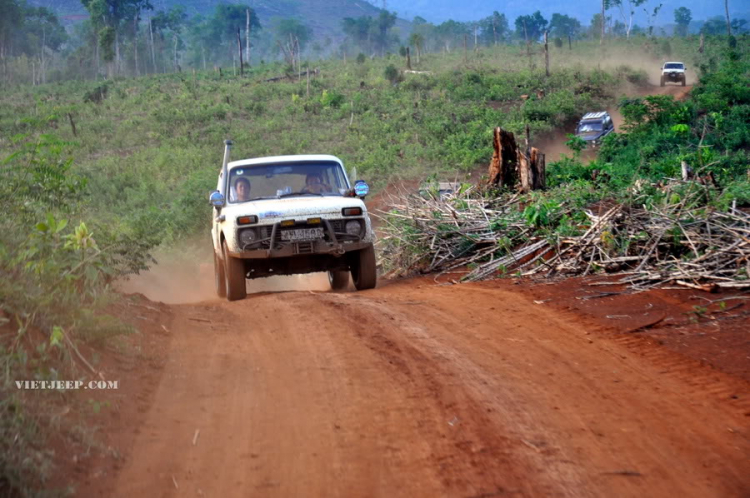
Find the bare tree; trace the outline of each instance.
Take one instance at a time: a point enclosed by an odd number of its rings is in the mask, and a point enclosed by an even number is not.
[[[244,76],[243,65],[243,57],[242,42],[240,29],[238,26],[237,31],[237,37],[238,49],[240,68],[240,76]]]
[[[544,35],[544,41],[545,63],[545,70],[546,78],[550,76],[549,58],[548,37],[548,31],[545,30]]]
[[[250,9],[246,9],[246,55],[245,57],[248,67],[250,66]]]
[[[726,18],[727,30],[728,36],[732,36],[730,18],[728,4],[728,0],[725,0],[725,8]]]
[[[153,33],[153,29],[151,19],[151,17],[149,17],[149,22],[150,40],[152,64],[154,73],[158,72],[157,69],[155,58],[154,40]]]

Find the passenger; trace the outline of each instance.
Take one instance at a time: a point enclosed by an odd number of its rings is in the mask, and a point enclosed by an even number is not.
[[[312,173],[307,175],[306,180],[306,185],[303,191],[305,192],[314,193],[318,194],[330,191],[330,187],[323,183],[321,175],[316,173]]]
[[[251,187],[250,183],[248,179],[243,177],[239,177],[235,182],[236,202],[242,202],[250,200],[250,195]]]

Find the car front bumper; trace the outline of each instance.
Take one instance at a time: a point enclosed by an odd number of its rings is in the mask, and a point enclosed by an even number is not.
[[[262,259],[281,258],[313,254],[324,255],[342,255],[348,252],[360,250],[372,245],[372,241],[367,240],[366,234],[369,229],[369,223],[364,219],[359,218],[363,227],[359,237],[335,230],[334,224],[327,220],[322,220],[322,225],[324,229],[324,239],[289,241],[279,239],[282,228],[279,223],[258,227],[257,228],[260,233],[266,233],[270,230],[270,235],[245,245],[238,251],[228,251],[232,257],[244,259]]]

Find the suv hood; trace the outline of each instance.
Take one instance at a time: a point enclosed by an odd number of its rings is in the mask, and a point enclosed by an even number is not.
[[[663,73],[684,73],[686,69],[670,68],[668,69],[663,69]]]
[[[342,209],[348,207],[362,207],[363,214],[367,212],[365,205],[360,198],[331,196],[304,195],[304,196],[252,201],[239,204],[231,204],[224,208],[222,213],[229,216],[257,215],[261,224],[292,218],[306,218],[312,216],[321,216],[325,218],[340,218]]]

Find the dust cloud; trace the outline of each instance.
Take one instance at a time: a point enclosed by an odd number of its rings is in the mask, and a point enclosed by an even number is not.
[[[181,243],[179,248],[166,248],[155,251],[154,256],[158,263],[153,265],[149,270],[138,275],[133,275],[117,284],[117,290],[126,293],[139,293],[154,301],[158,301],[169,304],[181,304],[201,302],[219,299],[215,292],[213,259],[210,241],[199,240],[188,243]],[[330,290],[327,274],[323,273],[271,277],[247,281],[247,293],[303,291],[323,291]]]

